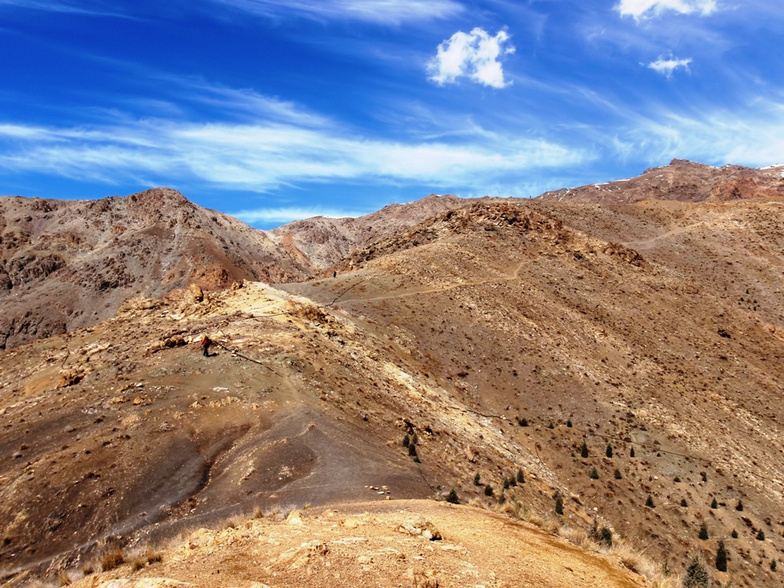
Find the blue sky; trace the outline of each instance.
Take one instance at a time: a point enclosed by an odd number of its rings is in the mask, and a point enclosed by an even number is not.
[[[433,193],[467,196],[534,196],[546,190],[629,177],[678,157],[715,165],[729,163],[756,166],[784,163],[784,4],[778,0],[476,0],[188,0],[113,2],[106,0],[0,0],[0,194],[66,198],[91,198],[128,194],[159,185],[174,187],[199,204],[229,213],[263,229],[315,214],[353,215],[371,212],[391,202],[409,202]]]

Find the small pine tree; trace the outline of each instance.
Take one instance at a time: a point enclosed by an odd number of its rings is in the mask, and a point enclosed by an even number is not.
[[[608,443],[606,449],[606,457],[608,458],[612,458],[613,456],[613,449],[611,445],[611,444]]]
[[[707,482],[707,474],[705,472],[701,472],[701,476],[702,482]]]
[[[685,498],[683,498],[680,503],[681,507],[688,507],[688,504]]]
[[[410,441],[411,445],[416,445],[418,442],[418,437],[416,433],[413,433],[413,434]]]
[[[455,504],[459,504],[459,499],[455,489],[453,488],[452,488],[446,500],[448,503]]]
[[[403,447],[409,447],[410,443],[410,438],[408,434],[406,434],[403,439],[402,443]]]
[[[712,509],[716,509],[718,508],[718,504],[716,498],[714,497],[711,503],[710,508]]]
[[[515,476],[511,475],[509,477],[509,483],[510,487],[515,487],[517,486],[517,482],[515,478]]]
[[[592,479],[598,479],[599,477],[598,471],[597,471],[596,467],[592,467],[590,471],[589,476]]]
[[[600,542],[604,543],[608,547],[612,547],[613,537],[612,531],[606,526],[601,529],[599,534],[599,538]]]
[[[493,488],[489,484],[485,486],[484,491],[485,495],[489,497],[493,496]]]
[[[548,428],[550,429],[554,429],[554,424],[552,420],[550,420],[548,424]]]
[[[700,540],[707,540],[709,537],[708,530],[706,524],[703,522],[700,527],[699,533],[698,536]]]
[[[727,554],[724,542],[720,540],[718,546],[716,558],[716,568],[718,571],[725,572],[727,571]]]
[[[519,425],[522,427],[528,427],[529,425],[527,418],[520,418],[518,421]]]
[[[738,533],[737,531],[733,529],[732,533],[731,531],[731,536],[733,539],[737,539],[738,537]]]
[[[522,469],[518,469],[518,471],[516,477],[518,483],[524,483],[525,481],[524,474]]]
[[[738,511],[743,511],[744,509],[744,507],[742,501],[739,499],[737,504],[735,508]]]
[[[651,508],[655,508],[655,504],[651,495],[648,495],[647,500],[646,498],[645,506]]]
[[[710,588],[710,576],[704,565],[700,562],[699,558],[695,556],[691,561],[687,569],[683,584],[684,588]]]
[[[680,477],[676,475],[674,479],[675,484],[676,483],[680,483],[681,481]]]
[[[633,458],[635,457],[635,452],[633,446],[630,450],[630,457]]]
[[[509,489],[510,485],[508,478],[504,477],[503,484],[503,489],[505,490]]]
[[[556,514],[561,515],[563,515],[563,501],[562,497],[560,493],[556,493],[555,500],[555,510]]]
[[[588,447],[584,439],[581,449],[581,457],[586,459],[589,455]]]
[[[760,529],[756,537],[757,540],[760,541],[765,541],[765,535],[764,531]]]
[[[774,558],[770,563],[770,570],[773,572],[775,572],[777,568],[777,562]]]
[[[571,420],[567,420],[566,426],[569,428],[572,428],[573,425]]]
[[[506,498],[504,494],[503,493],[499,496],[498,500],[498,504],[501,505],[505,504],[506,502]]]
[[[614,478],[618,480],[622,479],[622,475],[619,469],[616,468],[614,471]]]
[[[409,456],[414,457],[418,456],[417,455],[416,445],[412,443],[408,446],[408,452]]]
[[[474,484],[474,485],[478,486],[481,485],[480,478],[480,474],[478,473],[476,473],[473,480]]]

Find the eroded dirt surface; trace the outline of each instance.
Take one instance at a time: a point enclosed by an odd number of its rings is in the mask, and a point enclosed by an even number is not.
[[[139,584],[150,577],[205,587],[233,586],[242,587],[278,586],[341,587],[358,586],[440,588],[475,586],[497,587],[576,588],[631,588],[645,586],[643,578],[626,570],[612,557],[579,549],[530,525],[515,522],[479,509],[424,501],[403,500],[384,503],[342,505],[321,513],[293,512],[281,523],[259,518],[239,521],[220,531],[199,529],[187,534],[182,542],[169,544],[162,561],[135,571],[131,562],[111,572],[83,577],[73,585],[85,588],[109,586],[120,577]]]

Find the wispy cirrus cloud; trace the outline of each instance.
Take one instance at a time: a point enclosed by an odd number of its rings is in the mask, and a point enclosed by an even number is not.
[[[620,0],[620,3],[615,7],[621,16],[631,16],[638,20],[644,18],[656,16],[669,11],[681,14],[690,14],[697,13],[703,15],[709,15],[717,10],[717,5],[716,0]]]
[[[73,1],[59,0],[0,0],[0,9],[5,6],[52,12],[78,14],[92,16],[103,16],[122,17],[126,19],[127,15],[117,11],[115,7],[108,5],[103,2],[92,0]]]
[[[457,82],[459,78],[465,77],[474,82],[496,88],[504,88],[510,84],[505,79],[500,58],[515,52],[515,47],[509,43],[509,34],[503,29],[494,36],[490,36],[484,29],[477,27],[469,33],[458,31],[438,46],[437,53],[428,64],[429,79],[439,85]]]
[[[409,22],[447,18],[462,12],[464,6],[453,0],[431,0],[424,2],[417,0],[321,0],[315,1],[301,0],[210,0],[214,3],[225,5],[249,13],[274,18],[297,16],[320,20],[348,20],[363,21],[378,24],[392,24],[397,25]]]
[[[657,60],[648,64],[647,67],[665,76],[669,79],[675,70],[681,68],[687,71],[689,70],[689,65],[693,59],[689,58],[680,59],[672,57],[665,58],[660,56]]]
[[[505,174],[522,174],[526,170],[578,165],[590,158],[587,153],[542,139],[506,137],[490,140],[475,136],[450,141],[434,140],[393,141],[356,135],[342,129],[338,124],[312,117],[307,124],[295,123],[296,106],[284,105],[285,120],[270,118],[250,123],[172,121],[163,119],[133,120],[123,118],[114,124],[62,128],[14,124],[0,124],[0,173],[36,172],[77,179],[111,183],[125,178],[152,183],[195,180],[215,186],[267,193],[280,187],[313,182],[344,181],[370,181],[383,184],[423,183],[435,186],[471,185],[479,188]]]
[[[267,224],[284,223],[316,217],[340,218],[361,216],[368,213],[367,211],[345,210],[335,208],[313,207],[267,207],[229,212],[230,215],[248,224]]]

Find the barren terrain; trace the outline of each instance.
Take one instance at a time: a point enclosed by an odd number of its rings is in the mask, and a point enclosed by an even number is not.
[[[784,535],[783,323],[784,213],[780,175],[757,197],[699,202],[676,187],[717,180],[706,169],[678,163],[660,173],[678,177],[670,199],[633,197],[616,203],[545,199],[464,202],[369,242],[350,231],[352,245],[307,248],[304,228],[290,242],[320,277],[274,284],[247,281],[207,293],[185,289],[130,299],[114,316],[85,328],[7,349],[0,358],[0,520],[5,521],[0,567],[8,582],[19,584],[64,573],[76,581],[109,550],[164,545],[163,560],[135,570],[129,565],[81,580],[87,585],[138,574],[220,586],[212,571],[234,574],[228,584],[299,585],[306,573],[312,585],[348,585],[368,573],[381,585],[427,585],[429,573],[442,586],[463,585],[459,571],[476,567],[478,585],[540,585],[551,575],[557,586],[659,585],[683,572],[692,555],[701,555],[712,569],[719,539],[729,549],[729,572],[711,571],[723,586],[779,586]],[[645,554],[652,569],[615,555],[600,556],[585,535],[606,526],[616,543]],[[414,511],[443,532],[445,544],[406,538],[394,530]],[[531,522],[589,548],[577,551],[529,526],[502,522],[490,510]],[[285,513],[302,509],[303,524],[253,518],[253,513]],[[500,563],[530,546],[531,570]],[[460,504],[470,503],[486,511],[408,499],[446,499],[453,488]],[[471,528],[488,525],[492,555],[471,536]],[[210,357],[201,356],[197,341],[206,333],[216,341]],[[235,543],[256,554],[253,568],[230,547]],[[564,569],[584,576],[586,584],[560,576]],[[406,557],[382,556],[385,545]],[[563,515],[554,514],[557,496],[563,500]],[[191,532],[206,529],[191,548]],[[513,569],[530,575],[516,584]],[[343,255],[331,269],[324,263]]]

